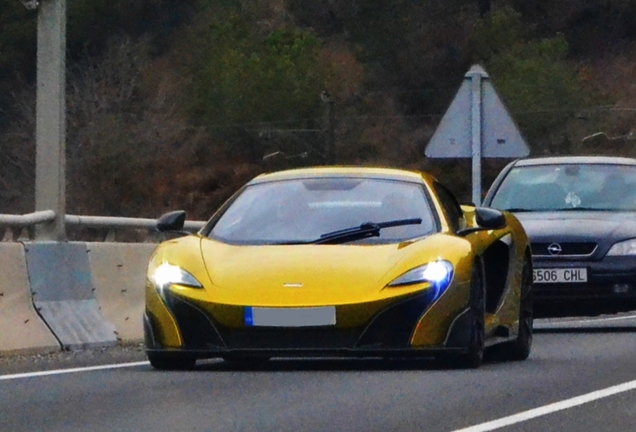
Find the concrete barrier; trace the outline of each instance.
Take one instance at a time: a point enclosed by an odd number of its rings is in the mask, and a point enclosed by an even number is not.
[[[5,354],[26,354],[55,352],[61,349],[60,343],[37,313],[33,305],[27,272],[24,248],[21,243],[0,243],[0,353]]]
[[[148,260],[157,245],[133,243],[27,242],[23,243],[0,243],[0,336],[0,355],[56,352],[62,349],[80,349],[113,345],[119,342],[141,342],[143,338],[144,285]]]
[[[117,340],[114,326],[101,315],[94,291],[86,244],[79,242],[30,242],[24,244],[27,268],[34,305],[40,315],[65,349],[73,350],[104,346],[117,345]]]
[[[149,257],[157,246],[156,244],[130,243],[87,243],[87,247],[96,298],[100,306],[102,315],[110,322],[114,324],[118,340],[125,342],[138,341],[143,340],[143,324],[142,320],[144,308],[145,278]]]

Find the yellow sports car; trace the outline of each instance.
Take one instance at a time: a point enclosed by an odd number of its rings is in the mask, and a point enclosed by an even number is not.
[[[186,235],[160,243],[150,260],[147,274],[144,324],[146,352],[152,366],[158,369],[193,368],[197,359],[216,358],[239,362],[263,361],[275,357],[355,356],[360,357],[436,357],[456,367],[478,367],[482,362],[485,348],[498,343],[506,358],[520,360],[528,358],[532,341],[532,260],[527,235],[512,213],[460,205],[449,190],[427,173],[375,168],[323,167],[291,170],[257,176],[232,196],[197,234]],[[162,216],[156,224],[159,232],[179,232],[184,227],[185,211],[173,211]]]

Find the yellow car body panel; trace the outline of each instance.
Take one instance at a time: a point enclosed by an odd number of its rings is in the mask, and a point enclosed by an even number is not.
[[[153,336],[158,340],[160,340],[163,346],[167,348],[179,348],[184,344],[180,333],[174,318],[160,297],[152,282],[147,282],[145,294],[146,298],[146,306],[147,310],[151,310],[156,318],[163,324],[155,327],[156,334]]]
[[[258,307],[304,307],[337,306],[337,327],[356,327],[369,320],[378,310],[398,299],[429,289],[428,283],[398,287],[387,286],[393,279],[422,263],[438,259],[439,255],[435,250],[453,247],[458,263],[469,258],[469,245],[467,241],[440,234],[406,246],[399,244],[376,246],[344,245],[260,246],[233,246],[206,239],[200,239],[205,262],[223,264],[209,272],[214,275],[211,282],[202,289],[174,285],[169,288],[176,295],[190,299],[211,313],[222,324],[232,327],[242,327],[242,308],[247,305]],[[178,259],[167,257],[180,254],[176,252],[181,246],[186,254],[193,249],[192,240],[196,237],[184,237],[182,247],[177,239],[169,245],[170,254],[164,253],[162,247],[158,248],[152,260],[151,269],[162,262],[179,263]],[[206,271],[199,266],[181,265],[199,280],[208,280]],[[321,262],[320,268],[307,267],[307,262]],[[469,277],[457,272],[454,277],[459,280]],[[467,299],[463,298],[457,307],[463,307]],[[284,284],[303,284],[289,287]],[[201,260],[184,260],[189,263]],[[447,254],[446,259],[452,258]]]
[[[474,207],[462,206],[460,223],[463,233],[453,231],[445,205],[435,192],[435,179],[429,174],[382,168],[351,168],[332,167],[294,170],[259,176],[247,185],[283,181],[290,179],[344,177],[377,178],[416,183],[425,189],[438,220],[437,233],[386,244],[362,244],[353,242],[340,244],[231,244],[207,235],[206,231],[161,243],[150,259],[146,291],[146,342],[149,353],[178,350],[198,357],[221,357],[233,352],[289,355],[321,352],[360,355],[397,352],[435,352],[463,348],[452,341],[461,339],[459,327],[471,306],[475,266],[483,266],[487,294],[498,296],[485,299],[484,327],[486,338],[514,341],[520,331],[521,308],[524,285],[523,275],[529,265],[529,248],[526,233],[513,215],[505,213],[505,226],[495,229],[480,229]],[[255,329],[246,324],[246,308],[290,309],[323,307],[335,308],[335,324],[323,329],[309,328],[282,329],[280,338],[276,339],[277,328]],[[427,281],[391,287],[390,283],[414,268],[443,259],[452,265],[452,278],[441,294],[434,294],[435,287]],[[200,286],[177,283],[159,289],[154,280],[157,269],[165,263],[180,268],[199,282]],[[333,346],[323,340],[333,333],[338,335]],[[396,341],[392,340],[391,325],[396,325]],[[254,342],[247,341],[251,334],[262,338]],[[498,262],[497,254],[502,254],[505,265]],[[272,348],[265,344],[272,333]],[[196,340],[197,344],[190,346],[188,340]],[[190,316],[196,323],[185,323]]]

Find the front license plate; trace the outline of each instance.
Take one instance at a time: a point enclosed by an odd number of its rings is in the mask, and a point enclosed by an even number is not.
[[[244,312],[244,322],[246,326],[283,327],[325,326],[336,324],[336,313],[334,305],[325,307],[287,308],[275,308],[245,307]]]
[[[580,283],[587,282],[587,268],[540,268],[538,269],[533,269],[533,283]]]

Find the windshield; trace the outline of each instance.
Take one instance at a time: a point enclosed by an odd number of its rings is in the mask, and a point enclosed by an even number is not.
[[[233,244],[278,244],[309,243],[320,239],[322,235],[359,226],[370,222],[377,223],[416,218],[421,219],[421,223],[387,227],[381,229],[378,236],[361,240],[357,239],[357,243],[391,243],[427,235],[437,230],[437,224],[422,185],[400,181],[362,178],[313,178],[263,183],[248,186],[224,212],[211,229],[209,236]]]
[[[552,165],[514,167],[505,178],[492,199],[491,207],[514,211],[599,210],[624,211],[636,211],[636,167],[624,165],[598,164],[568,164]]]

